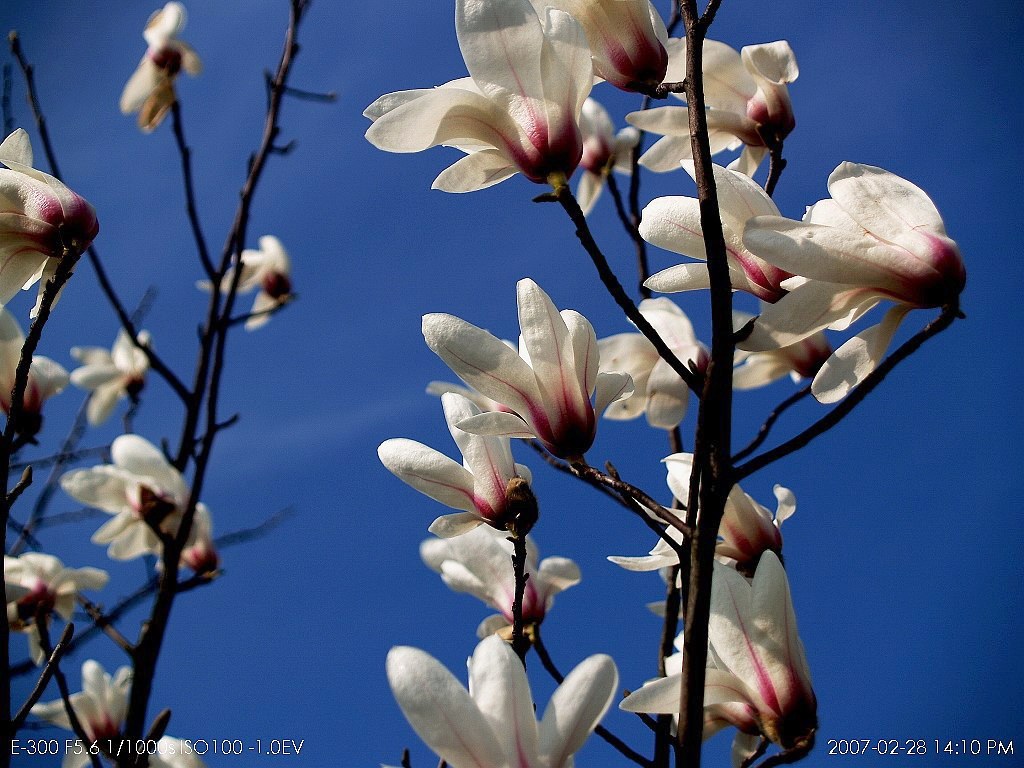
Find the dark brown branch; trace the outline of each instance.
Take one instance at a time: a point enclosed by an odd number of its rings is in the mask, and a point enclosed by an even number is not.
[[[645,768],[653,768],[652,762],[643,755],[633,749],[621,739],[604,727],[599,724],[593,732],[631,761]],[[534,629],[533,646],[542,665],[551,677],[560,685],[564,682],[564,677],[560,672],[550,656],[541,638],[539,626]]]
[[[526,560],[527,556],[525,535],[513,534],[507,538],[513,544],[513,552],[511,559],[514,577],[514,596],[511,608],[513,618],[511,646],[525,666],[525,659],[531,644],[524,631],[523,610],[523,600],[529,575],[526,571]]]
[[[134,647],[116,628],[110,618],[103,613],[101,607],[79,594],[76,601],[83,607],[95,626],[99,628],[130,656],[134,654]]]
[[[68,649],[68,645],[74,633],[74,623],[67,623],[57,644],[49,655],[48,659],[31,693],[14,717],[12,723],[12,732],[16,733],[20,729],[27,717],[32,707],[38,702],[54,674],[61,660]]]
[[[754,452],[767,438],[772,428],[782,414],[791,407],[807,397],[811,391],[811,386],[807,385],[782,401],[769,415],[760,427],[757,435],[746,447],[733,456],[733,463],[741,461]]]
[[[21,478],[11,491],[7,495],[7,508],[9,510],[26,489],[32,484],[32,467],[28,466],[24,468]]]
[[[775,754],[768,757],[757,766],[757,768],[774,768],[774,766],[790,764],[797,762],[807,756],[814,746],[815,742],[814,732],[810,736],[806,741],[799,744],[790,749]]]
[[[782,157],[783,141],[773,141],[769,143],[769,174],[765,186],[766,193],[769,197],[773,196],[778,182],[784,169],[787,165],[787,161]]]
[[[759,742],[757,747],[754,752],[743,761],[740,768],[751,768],[754,764],[767,750],[771,742],[767,738],[762,737]]]
[[[687,367],[668,346],[647,319],[643,316],[624,290],[593,237],[586,220],[568,185],[561,185],[555,189],[553,197],[542,196],[537,200],[553,200],[559,203],[576,226],[576,235],[592,260],[604,285],[619,306],[638,329],[652,344],[658,353],[695,393],[700,394],[703,389],[702,377]]]
[[[202,229],[196,204],[191,158],[191,151],[185,140],[180,103],[176,98],[171,105],[173,134],[181,160],[187,214],[199,257],[208,278],[214,280],[215,272]]]
[[[796,436],[776,447],[759,455],[736,468],[735,477],[737,482],[776,461],[807,446],[812,440],[835,426],[870,394],[898,364],[907,358],[927,341],[949,327],[959,317],[963,317],[957,303],[943,307],[942,313],[892,353],[843,400],[827,414]]]

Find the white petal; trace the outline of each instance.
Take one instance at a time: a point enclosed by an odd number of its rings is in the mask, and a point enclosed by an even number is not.
[[[497,737],[506,756],[506,765],[528,768],[541,768],[538,751],[538,733],[530,689],[522,662],[508,644],[498,636],[490,636],[478,644],[470,663],[470,688],[473,700]]]
[[[387,469],[415,489],[448,506],[459,510],[470,511],[476,509],[473,502],[474,488],[473,475],[458,463],[437,451],[412,440],[402,439],[390,439],[381,444],[378,449],[378,456]]]
[[[529,439],[537,436],[531,427],[516,414],[504,412],[489,412],[476,415],[458,422],[456,426],[461,430],[474,435],[485,436],[499,436]]]
[[[496,150],[482,150],[468,155],[450,166],[435,178],[431,188],[451,193],[471,192],[492,186],[514,175],[519,170],[510,161],[506,155]]]
[[[572,766],[572,755],[579,750],[606,712],[618,687],[618,672],[611,657],[604,655],[595,655],[586,659],[568,675],[553,695],[544,713],[541,725],[541,750],[545,757],[545,765],[551,768],[560,768]]]

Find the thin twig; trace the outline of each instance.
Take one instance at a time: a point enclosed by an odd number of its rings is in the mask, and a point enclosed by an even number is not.
[[[116,628],[109,617],[104,614],[101,607],[79,594],[76,601],[83,607],[95,626],[100,628],[120,647],[131,657],[134,652],[134,647]]]
[[[828,413],[799,434],[778,446],[755,457],[735,468],[735,478],[737,482],[776,461],[799,450],[840,422],[876,388],[897,365],[912,354],[928,340],[949,327],[958,318],[962,316],[957,302],[943,308],[941,314],[933,320],[891,354],[842,401]]]
[[[645,768],[652,768],[652,762],[643,755],[633,749],[622,740],[603,726],[598,725],[593,732],[631,761]],[[535,627],[533,645],[541,664],[551,677],[560,685],[564,682],[564,677],[556,666],[542,641],[539,627]]]
[[[9,510],[25,490],[31,485],[33,472],[31,466],[26,466],[23,471],[21,478],[11,491],[7,495],[7,506]]]
[[[181,109],[179,101],[175,99],[172,103],[172,126],[176,144],[181,160],[187,214],[199,257],[205,271],[209,279],[213,280],[215,276],[215,269],[210,257],[206,239],[203,233],[195,200],[195,194],[191,158],[191,151],[185,140],[183,122],[181,118]]]
[[[732,456],[734,464],[741,461],[754,452],[767,438],[772,428],[782,414],[791,407],[805,398],[811,393],[811,386],[807,385],[785,399],[772,411],[760,427],[757,435],[746,447]]]
[[[65,626],[60,638],[50,654],[42,672],[34,688],[12,720],[12,731],[16,733],[21,727],[33,707],[40,699],[57,668],[60,661],[68,650],[68,645],[74,633],[74,624],[68,622]]]

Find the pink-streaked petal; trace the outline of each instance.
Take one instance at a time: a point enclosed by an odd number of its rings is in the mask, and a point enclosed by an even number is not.
[[[652,290],[664,293],[672,293],[706,289],[710,288],[710,277],[707,265],[702,262],[693,262],[673,266],[654,274],[645,281],[644,285]]]
[[[901,303],[890,309],[879,324],[864,331],[846,342],[826,360],[812,382],[812,394],[821,403],[833,403],[843,398],[876,368],[883,358],[899,325],[912,307]]]
[[[455,425],[460,429],[472,435],[487,436],[505,436],[503,437],[529,439],[537,436],[530,426],[516,414],[501,412],[486,412],[462,420]]]
[[[452,508],[467,511],[475,510],[474,499],[474,482],[472,474],[460,464],[435,450],[412,440],[398,438],[385,441],[378,447],[378,456],[384,466],[401,480],[422,493]]]
[[[428,314],[423,317],[422,330],[426,343],[464,382],[484,395],[493,399],[524,415],[533,415],[542,400],[533,369],[506,344],[489,333],[453,316],[445,314]]]
[[[492,98],[514,97],[516,106],[527,109],[537,106],[533,102],[542,96],[543,88],[539,54],[544,42],[542,26],[535,10],[528,0],[506,0],[496,3],[485,0],[459,0],[456,4],[456,31],[461,51],[470,74],[482,92]]]
[[[435,659],[421,650],[409,647],[396,647],[389,652],[386,665],[388,679],[395,698],[411,726],[429,747],[448,763],[459,768],[491,768],[504,764],[505,757],[492,729],[464,687]]]
[[[639,229],[642,236],[647,242],[675,253],[706,261],[706,251],[700,221],[699,201],[695,198],[669,196],[655,199],[644,208]]]
[[[480,526],[484,522],[476,512],[466,512],[444,515],[436,518],[428,528],[429,532],[441,538],[450,538],[464,534]]]
[[[491,636],[478,644],[470,663],[470,688],[474,702],[496,735],[506,757],[505,765],[526,768],[541,768],[538,750],[538,731],[530,688],[522,662],[508,644],[499,637]]]

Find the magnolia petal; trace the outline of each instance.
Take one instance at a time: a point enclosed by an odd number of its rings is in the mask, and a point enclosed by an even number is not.
[[[93,362],[72,372],[70,376],[70,382],[76,386],[86,389],[92,390],[109,383],[120,377],[121,372],[113,362]],[[104,350],[99,351],[110,361],[110,355]]]
[[[441,172],[432,183],[432,188],[451,193],[461,193],[475,191],[495,185],[517,173],[518,169],[509,160],[506,155],[496,150],[482,150],[468,155]]]
[[[664,293],[671,293],[706,289],[710,288],[710,276],[707,265],[702,262],[693,262],[673,266],[654,274],[645,281],[644,285],[652,290]]]
[[[657,555],[652,554],[650,555],[633,557],[625,556],[607,556],[609,561],[627,570],[635,572],[647,572],[678,564],[678,560],[674,555],[670,556],[661,554]]]
[[[511,627],[511,625],[504,615],[498,614],[494,614],[481,621],[476,630],[476,635],[479,640],[483,640],[489,636],[496,634]]]
[[[783,40],[769,43],[746,46],[741,50],[742,61],[747,70],[756,77],[760,77],[776,85],[780,85],[793,82],[799,77],[799,71],[794,52],[788,42]]]
[[[598,372],[595,390],[595,411],[599,413],[605,410],[611,404],[621,400],[630,398],[634,393],[633,382],[629,374],[618,372]]]
[[[791,369],[787,362],[779,356],[767,354],[755,354],[746,358],[741,366],[734,368],[733,379],[733,386],[735,390],[747,390],[767,385],[787,375]]]
[[[105,422],[110,416],[119,400],[125,395],[119,381],[113,383],[96,388],[90,397],[87,407],[87,419],[90,425],[97,426]]]
[[[731,760],[733,768],[741,768],[749,763],[749,758],[756,752],[759,746],[761,738],[761,734],[754,734],[738,731],[733,742],[731,752]]]
[[[745,67],[739,52],[721,41],[705,40],[702,53],[702,64],[705,100],[707,107],[712,110],[745,114],[748,101],[756,94],[756,84]]]
[[[139,65],[127,82],[120,98],[119,109],[125,115],[138,111],[157,87],[165,75],[147,55],[142,58]]]
[[[500,436],[529,439],[537,436],[531,427],[516,414],[500,412],[486,412],[460,421],[455,425],[460,429],[470,434],[482,436]]]
[[[749,177],[753,177],[759,167],[769,152],[768,147],[751,146],[747,145],[743,150],[737,159],[732,162],[727,168],[736,171]]]
[[[571,130],[579,134],[578,124],[581,111],[593,85],[593,68],[590,47],[582,27],[573,16],[555,8],[547,8],[544,27],[544,44],[541,50],[541,72],[544,100],[543,104],[547,112],[547,125],[552,134],[548,141],[552,141],[564,132]]]
[[[647,420],[652,427],[669,430],[677,427],[686,414],[689,397],[689,387],[666,361],[660,359],[653,369],[647,385]]]
[[[386,440],[378,449],[378,457],[387,469],[416,490],[452,508],[467,511],[474,510],[474,476],[463,466],[435,450],[415,441],[402,438]]]
[[[543,85],[539,55],[544,43],[543,31],[536,12],[528,0],[504,0],[500,3],[487,2],[487,0],[459,0],[456,4],[456,31],[459,45],[469,73],[484,95],[494,98],[516,97],[517,102],[528,104],[542,97]]]
[[[500,638],[492,635],[477,645],[469,664],[470,684],[473,700],[497,736],[506,757],[506,765],[527,768],[541,768],[538,750],[538,731],[529,684],[521,661],[509,645]]]
[[[161,491],[168,493],[179,503],[183,502],[188,493],[181,475],[168,461],[162,452],[150,442],[136,435],[128,434],[116,438],[111,446],[111,455],[116,466],[132,474],[154,480]]]
[[[436,518],[428,528],[429,532],[440,538],[450,538],[464,534],[482,525],[484,521],[476,513],[465,511],[460,513],[444,515]]]
[[[585,217],[591,212],[599,197],[605,185],[605,180],[602,175],[588,171],[583,171],[576,191],[576,195],[577,201]]]
[[[0,306],[8,303],[27,283],[31,284],[35,275],[38,274],[48,259],[46,254],[40,253],[35,247],[29,246],[11,251],[6,249],[0,252]]]
[[[0,163],[6,164],[10,162],[29,167],[33,166],[33,152],[28,134],[23,128],[17,128],[0,143]]]
[[[69,375],[65,368],[49,358],[38,356],[33,356],[29,374],[30,382],[36,386],[39,398],[43,401],[63,391],[69,383]]]
[[[750,251],[779,268],[814,280],[884,289],[900,293],[906,286],[906,253],[862,232],[804,222],[799,222],[776,216],[759,216],[748,221],[743,234],[743,242]]]
[[[579,567],[572,559],[561,557],[549,557],[541,561],[537,572],[538,580],[547,584],[549,588],[547,593],[549,597],[578,584],[581,580],[581,575]]]
[[[618,685],[618,672],[613,660],[607,655],[600,654],[589,657],[571,671],[552,696],[545,710],[540,726],[540,739],[541,749],[547,768],[569,768],[572,764],[572,755],[579,750],[607,711]]]
[[[572,345],[574,366],[576,374],[576,378],[581,386],[580,397],[581,402],[588,400],[595,389],[600,366],[600,354],[595,332],[590,322],[581,314],[573,310],[564,310],[560,313],[566,325]]]
[[[689,134],[685,136],[665,136],[654,143],[639,159],[639,164],[652,172],[661,173],[679,170],[681,160],[692,158],[692,148]]]
[[[435,659],[421,650],[409,647],[395,647],[388,653],[386,665],[387,676],[394,696],[407,720],[423,741],[444,760],[456,768],[486,768],[504,764],[505,758],[500,745],[492,729],[467,691],[446,668]]]
[[[437,313],[425,315],[422,322],[422,331],[427,344],[464,382],[484,395],[504,404],[516,412],[530,414],[541,400],[534,371],[515,351],[491,334],[451,315]]]
[[[796,508],[796,503],[795,494],[789,489],[776,483],[773,487],[773,492],[777,500],[778,504],[775,516],[775,524],[780,527],[783,522],[792,516]]]
[[[463,456],[463,463],[472,475],[475,495],[483,498],[496,509],[503,505],[508,482],[515,474],[515,466],[508,440],[490,439],[469,433],[454,425],[481,413],[479,408],[467,398],[454,393],[447,393],[441,396],[442,404],[450,431]]]
[[[131,482],[124,472],[113,466],[103,465],[89,469],[75,470],[63,475],[60,481],[62,489],[71,496],[82,503],[113,514],[130,511],[127,496],[128,487]]]
[[[558,421],[568,418],[577,411],[583,397],[574,350],[574,344],[565,320],[547,294],[533,280],[523,279],[517,283],[517,300],[522,342],[528,355],[537,384],[543,395],[546,412]]]
[[[639,229],[641,235],[647,242],[670,251],[705,261],[707,258],[700,220],[699,202],[696,198],[668,196],[655,199],[644,208]]]
[[[680,707],[680,681],[681,675],[676,674],[645,683],[640,689],[634,691],[619,704],[619,708],[625,711],[658,714],[678,714]]]
[[[912,307],[899,303],[890,309],[879,324],[864,331],[847,341],[826,360],[812,382],[812,393],[819,402],[828,404],[840,400],[859,384],[878,366],[885,354],[899,325]]]
[[[693,456],[689,453],[679,453],[668,456],[664,460],[668,471],[667,478],[667,483],[675,498],[685,504],[688,500]]]
[[[783,296],[778,302],[764,307],[749,337],[738,344],[739,348],[748,351],[766,351],[792,345],[828,327],[838,328],[837,324],[842,323],[844,327],[876,305],[883,298],[879,293],[868,289],[814,281],[810,281]]]

